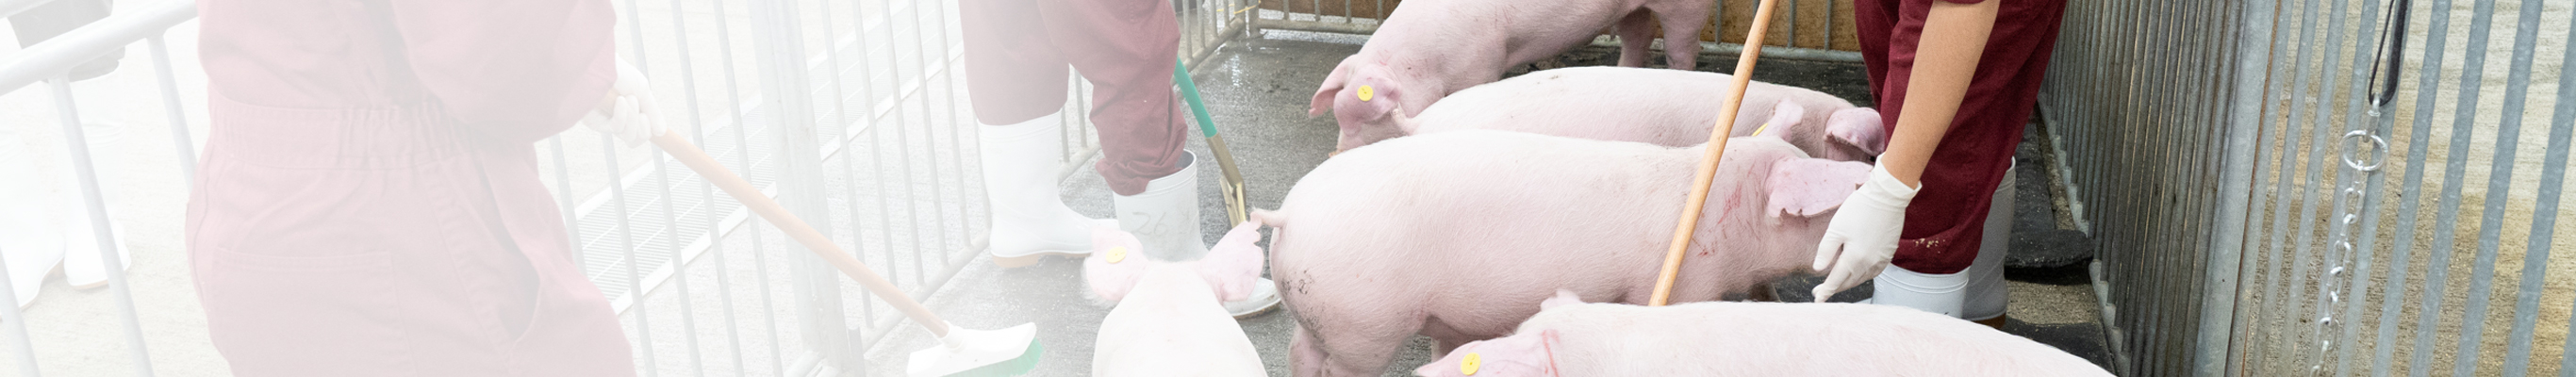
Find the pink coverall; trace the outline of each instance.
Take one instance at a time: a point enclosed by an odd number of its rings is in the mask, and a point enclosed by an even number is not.
[[[972,104],[979,121],[986,124],[1015,124],[1058,111],[1067,99],[1068,65],[1093,84],[1091,121],[1098,127],[1103,157],[1095,166],[1115,193],[1126,196],[1142,193],[1148,181],[1179,171],[1182,148],[1191,134],[1173,90],[1172,73],[1178,51],[1179,31],[1171,2],[1164,0],[961,0],[966,70]]]
[[[238,376],[633,376],[627,343],[605,298],[576,268],[557,204],[540,181],[533,142],[566,129],[604,97],[613,78],[612,9],[600,0],[202,0],[202,59],[208,75],[211,131],[188,206],[187,247],[212,341]]]

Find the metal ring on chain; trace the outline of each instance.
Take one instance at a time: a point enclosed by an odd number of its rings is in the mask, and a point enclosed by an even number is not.
[[[2361,172],[2374,172],[2379,169],[2384,161],[2387,145],[2384,139],[2376,135],[2371,134],[2368,130],[2353,130],[2344,135],[2347,146],[2344,150],[2343,162],[2346,166]],[[2372,147],[2373,156],[2372,162],[2365,165],[2352,158],[2351,153],[2355,151],[2359,145],[2351,141],[2357,138],[2369,142]]]

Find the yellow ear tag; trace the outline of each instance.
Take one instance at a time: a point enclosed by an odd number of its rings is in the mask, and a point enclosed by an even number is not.
[[[1768,127],[1773,125],[1769,123],[1765,123],[1754,132],[1750,136],[1758,136],[1767,131]]]
[[[1364,102],[1371,101],[1374,96],[1374,90],[1372,86],[1366,85],[1362,85],[1357,90],[1356,97]]]
[[[1123,247],[1113,247],[1105,252],[1104,258],[1106,262],[1114,264],[1122,262],[1127,255],[1127,250]]]
[[[1477,373],[1481,363],[1481,358],[1479,354],[1471,352],[1465,355],[1460,362],[1459,367],[1462,374],[1467,375],[1473,375]]]

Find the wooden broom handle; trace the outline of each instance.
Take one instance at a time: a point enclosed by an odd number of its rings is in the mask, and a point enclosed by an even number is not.
[[[944,337],[949,333],[948,323],[837,245],[772,199],[763,194],[753,185],[735,174],[675,132],[666,132],[651,138],[652,142],[692,169],[824,260],[899,310],[937,337]]]
[[[1682,261],[1691,242],[1714,178],[1714,171],[1722,156],[1741,106],[1741,101],[1749,86],[1751,77],[1762,48],[1776,0],[1761,0],[1757,9],[1733,76],[1733,81],[1721,103],[1721,111],[1709,137],[1705,154],[1698,166],[1693,185],[1658,277],[1648,306],[1662,306],[1667,304]],[[1675,43],[1668,38],[1666,43]]]

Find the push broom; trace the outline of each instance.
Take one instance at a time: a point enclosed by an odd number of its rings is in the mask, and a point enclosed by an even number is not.
[[[1720,105],[1720,113],[1711,133],[1703,160],[1698,164],[1693,186],[1675,232],[1649,301],[1649,306],[1666,306],[1682,261],[1693,236],[1714,177],[1714,172],[1721,158],[1741,106],[1741,100],[1747,90],[1767,32],[1768,26],[1776,0],[1760,0],[1733,75],[1733,81]],[[1667,38],[1666,43],[1677,43]]]
[[[906,315],[941,341],[942,345],[913,353],[907,368],[909,376],[1008,376],[1024,374],[1034,369],[1044,349],[1036,340],[1034,324],[1025,324],[997,330],[974,330],[957,328],[939,317],[830,240],[678,134],[665,132],[651,138],[652,142],[701,175],[843,273]]]
[[[1182,61],[1176,58],[1174,73],[1174,82],[1179,86],[1185,100],[1195,116],[1200,128],[1222,170],[1223,180],[1220,184],[1221,193],[1224,197],[1230,224],[1239,224],[1247,221],[1248,215],[1245,199],[1244,181],[1225,141],[1218,133],[1212,118],[1206,109],[1199,92]]]

